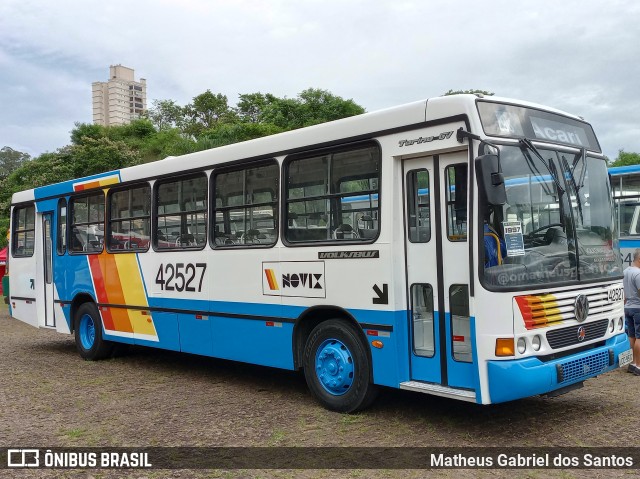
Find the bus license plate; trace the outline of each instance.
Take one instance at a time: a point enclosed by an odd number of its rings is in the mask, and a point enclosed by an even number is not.
[[[631,349],[629,349],[619,354],[618,358],[619,362],[619,366],[622,367],[626,366],[632,362],[633,358],[633,353]]]
[[[620,301],[624,299],[624,292],[623,288],[619,287],[615,287],[608,290],[608,301],[611,302],[615,302]]]

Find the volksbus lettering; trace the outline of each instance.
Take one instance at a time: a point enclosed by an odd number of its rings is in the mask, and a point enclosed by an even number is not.
[[[375,258],[379,258],[379,251],[375,250],[370,251],[352,251],[330,252],[318,252],[318,259],[354,259]]]

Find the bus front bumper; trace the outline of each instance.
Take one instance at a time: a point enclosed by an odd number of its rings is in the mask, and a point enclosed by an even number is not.
[[[488,362],[488,382],[491,403],[499,403],[547,393],[581,382],[587,379],[612,370],[619,366],[618,359],[619,354],[629,349],[630,345],[626,335],[622,333],[608,339],[603,346],[549,361],[542,361],[535,357],[514,360],[500,361],[493,360]]]

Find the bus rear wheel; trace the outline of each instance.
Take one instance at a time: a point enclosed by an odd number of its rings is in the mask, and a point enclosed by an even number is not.
[[[74,326],[76,347],[81,357],[87,360],[97,360],[105,358],[111,354],[114,344],[103,339],[102,334],[102,325],[97,307],[94,303],[84,303],[78,309],[76,313]]]
[[[313,329],[306,343],[304,352],[303,361],[305,377],[309,388],[318,401],[326,408],[334,411],[346,413],[354,412],[366,408],[375,398],[378,389],[370,382],[371,372],[371,366],[367,352],[366,344],[360,337],[355,329],[346,322],[337,319],[323,322]]]

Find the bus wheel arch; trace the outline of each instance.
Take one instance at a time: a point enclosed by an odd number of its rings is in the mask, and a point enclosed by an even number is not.
[[[78,293],[74,298],[71,303],[70,312],[70,330],[72,334],[75,330],[75,320],[78,309],[82,304],[87,303],[95,303],[94,298],[90,294],[86,293]]]
[[[314,328],[324,321],[335,319],[342,320],[349,324],[360,333],[362,340],[366,342],[366,337],[360,325],[350,313],[342,308],[335,306],[314,306],[304,311],[296,320],[294,326],[293,335],[294,369],[301,369],[303,366],[303,356],[306,343],[310,335]],[[369,360],[371,363],[371,355],[369,350]],[[374,379],[372,374],[371,379]]]
[[[82,297],[76,297],[72,306],[73,330],[75,337],[76,347],[81,357],[86,360],[98,360],[109,356],[113,349],[113,343],[103,339],[103,332],[102,323],[98,308],[96,304],[91,298],[87,301],[83,294]]]
[[[308,387],[317,400],[330,410],[349,413],[366,408],[376,396],[377,388],[372,382],[373,370],[370,349],[361,327],[354,318],[345,311],[338,308],[319,307],[308,311],[296,323],[294,333],[294,344],[296,355],[296,366],[303,368]]]

